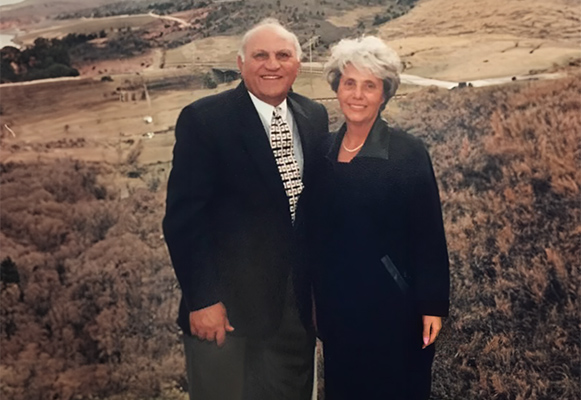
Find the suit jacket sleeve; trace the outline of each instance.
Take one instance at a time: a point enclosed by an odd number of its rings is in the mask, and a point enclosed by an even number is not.
[[[176,140],[173,155],[173,164],[168,183],[166,213],[163,223],[163,230],[177,278],[187,307],[191,311],[207,307],[220,301],[218,294],[218,281],[217,270],[212,262],[211,243],[211,231],[208,210],[215,192],[216,170],[216,154],[212,140],[211,130],[206,126],[202,113],[191,105],[183,109],[178,119],[175,130]]]
[[[420,315],[447,316],[449,307],[449,263],[440,201],[437,184],[429,154],[422,144],[422,161],[412,200],[412,211],[411,236],[410,240],[413,244],[413,276],[415,301]]]

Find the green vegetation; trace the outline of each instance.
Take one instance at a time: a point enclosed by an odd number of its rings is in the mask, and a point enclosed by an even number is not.
[[[90,40],[100,37],[104,37],[106,33],[102,32],[100,35],[94,34],[89,35],[81,34],[70,34],[61,39],[55,39],[37,38],[33,45],[21,51],[11,46],[7,46],[0,50],[0,83],[26,81],[67,76],[78,76],[79,72],[71,66],[70,50]]]

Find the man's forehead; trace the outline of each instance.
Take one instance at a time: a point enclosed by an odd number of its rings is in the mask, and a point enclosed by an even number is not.
[[[263,52],[276,52],[287,51],[291,53],[292,54],[294,54],[294,47],[291,45],[285,46],[287,45],[279,46],[268,46],[261,44],[256,45],[258,46],[254,46],[248,47],[248,51],[252,53]]]
[[[264,50],[265,51],[280,51],[287,50],[293,53],[295,52],[295,47],[291,38],[281,33],[274,29],[266,27],[266,28],[257,31],[249,38],[245,50],[253,52]]]

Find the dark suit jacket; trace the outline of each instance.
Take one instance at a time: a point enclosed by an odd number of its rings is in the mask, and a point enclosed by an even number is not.
[[[295,281],[295,292],[304,320],[309,320],[310,290],[306,284],[303,252],[301,242],[304,219],[300,200],[294,227],[291,221],[288,202],[267,135],[245,86],[242,82],[237,88],[198,100],[183,109],[177,121],[173,165],[168,184],[167,205],[163,228],[172,261],[182,292],[178,323],[185,333],[189,333],[189,312],[209,306],[220,301],[224,303],[236,335],[268,335],[275,331],[280,322],[289,275],[292,270]],[[287,99],[300,133],[304,159],[303,182],[308,187],[312,167],[313,153],[320,139],[328,130],[328,115],[323,106],[295,93],[290,92]]]

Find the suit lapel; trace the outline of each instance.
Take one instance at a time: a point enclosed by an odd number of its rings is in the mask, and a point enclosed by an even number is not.
[[[246,149],[266,183],[276,197],[283,201],[287,201],[286,194],[266,132],[258,114],[243,83],[241,83],[235,90],[233,99],[237,117],[235,123],[232,124],[232,128],[240,132]]]
[[[303,107],[290,95],[287,98],[288,104],[292,110],[293,116],[298,128],[303,154],[304,163],[303,164],[303,181],[310,168],[310,164],[313,148],[312,143],[314,139],[312,134],[313,132],[313,128],[309,120]]]

